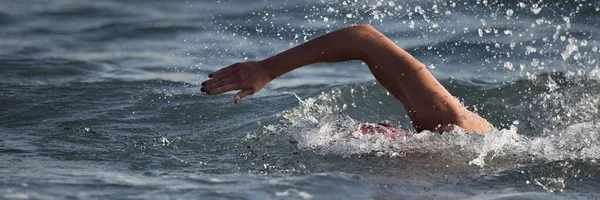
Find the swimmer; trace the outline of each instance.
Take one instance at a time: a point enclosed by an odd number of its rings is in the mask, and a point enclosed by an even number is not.
[[[274,79],[297,68],[316,63],[325,62],[339,62],[351,60],[360,60],[366,63],[377,81],[402,103],[410,118],[412,124],[418,132],[427,130],[439,133],[452,130],[455,125],[467,131],[483,134],[492,130],[493,126],[484,118],[468,110],[439,83],[423,64],[370,25],[357,25],[338,30],[321,36],[261,61],[248,61],[231,65],[208,75],[210,79],[202,83],[201,91],[211,95],[215,95],[234,90],[240,90],[234,97],[234,103],[238,103],[244,97],[254,94],[264,88]]]

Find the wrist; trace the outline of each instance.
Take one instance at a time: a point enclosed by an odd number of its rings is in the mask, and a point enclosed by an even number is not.
[[[268,75],[269,81],[271,81],[281,75],[279,74],[277,74],[275,68],[275,66],[272,61],[271,58],[269,58],[259,61],[260,65],[263,69],[264,72]]]

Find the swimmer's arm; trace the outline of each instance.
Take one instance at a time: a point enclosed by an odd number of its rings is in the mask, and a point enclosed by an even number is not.
[[[338,62],[352,60],[364,60],[366,54],[362,44],[367,42],[366,38],[374,36],[372,31],[369,31],[370,25],[359,25],[338,30],[321,36],[271,57],[261,61],[252,61],[234,64],[219,70],[209,75],[211,79],[203,83],[202,91],[208,94],[218,94],[233,90],[241,90],[234,98],[234,102],[238,102],[241,98],[255,93],[264,88],[269,82],[278,77],[295,69],[311,64],[323,62]]]
[[[367,37],[374,37],[373,32],[369,31],[370,25],[359,25],[338,30],[321,36],[293,48],[266,59],[262,61],[270,72],[270,78],[274,79],[297,68],[316,63],[327,62],[339,62],[351,60],[365,60],[367,55],[363,44],[368,42]]]
[[[361,60],[365,62],[377,80],[404,105],[414,127],[419,131],[425,130],[440,131],[450,130],[453,125],[457,125],[468,131],[474,131],[478,133],[484,133],[494,128],[491,124],[481,117],[469,111],[441,85],[423,64],[375,29],[368,25],[359,25],[338,30],[324,35],[261,61],[252,61],[235,64],[219,70],[209,75],[210,79],[202,84],[202,91],[208,94],[218,94],[233,90],[242,90],[233,97],[235,102],[264,88],[272,80],[286,73],[303,66],[321,62],[337,62],[351,60]]]

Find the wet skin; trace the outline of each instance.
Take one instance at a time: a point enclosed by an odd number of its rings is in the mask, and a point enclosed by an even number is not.
[[[392,94],[402,103],[408,114],[414,127],[419,131],[427,130],[441,132],[452,130],[455,125],[460,127],[466,131],[471,131],[482,134],[490,131],[494,128],[487,120],[468,110],[440,84],[424,65],[381,33],[369,25],[358,25],[338,30],[321,36],[295,47],[263,60],[237,63],[221,69],[209,75],[210,79],[202,83],[201,91],[211,95],[215,95],[234,90],[240,90],[234,97],[234,103],[238,102],[243,98],[257,92],[266,87],[270,81],[286,73],[303,66],[321,62],[338,62],[352,60],[360,60],[366,63],[374,77]]]

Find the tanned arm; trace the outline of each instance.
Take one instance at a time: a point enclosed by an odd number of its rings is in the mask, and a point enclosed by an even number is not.
[[[286,73],[303,66],[321,62],[338,62],[350,60],[361,60],[365,62],[376,79],[401,102],[408,113],[414,127],[419,131],[426,130],[442,132],[452,129],[453,125],[457,125],[466,130],[481,133],[489,132],[493,127],[490,123],[476,114],[469,111],[440,84],[421,62],[395,44],[381,33],[369,25],[359,25],[338,30],[324,35],[261,61],[252,61],[241,63],[237,63],[219,70],[209,75],[209,80],[203,83],[201,90],[211,95],[218,94],[233,90],[242,90],[233,97],[236,104],[240,99],[253,94],[264,88],[272,80]]]

